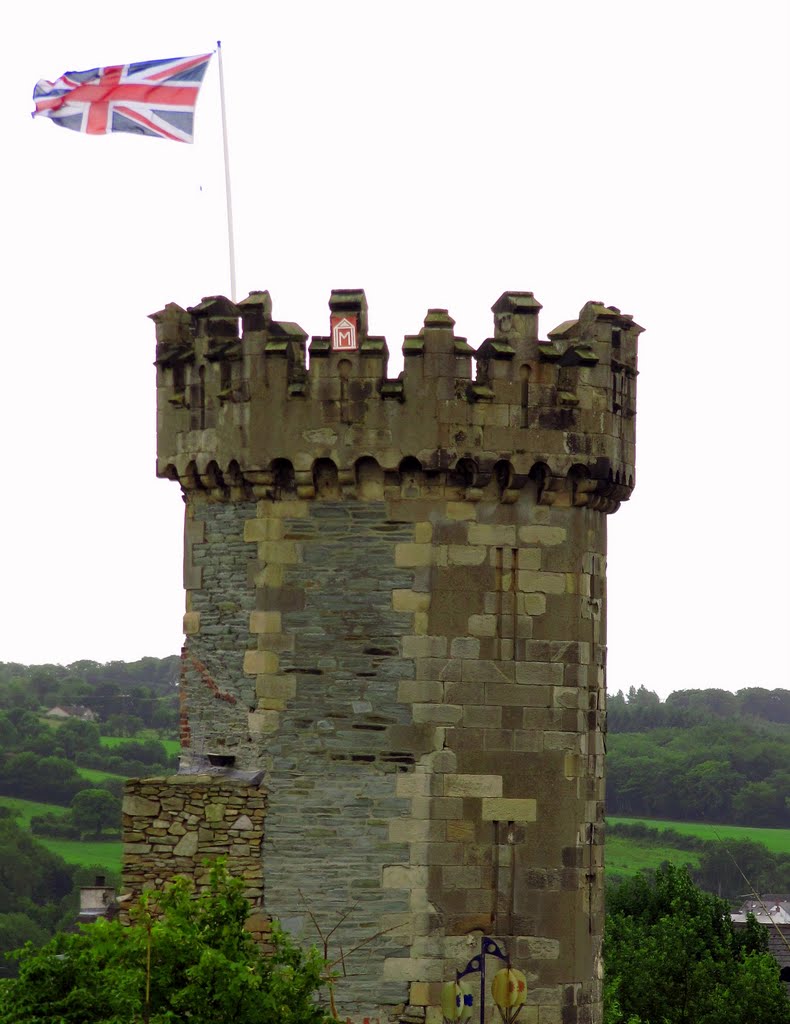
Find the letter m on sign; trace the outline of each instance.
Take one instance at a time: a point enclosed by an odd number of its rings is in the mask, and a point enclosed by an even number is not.
[[[355,314],[331,317],[332,349],[336,351],[348,351],[357,349],[357,318]]]

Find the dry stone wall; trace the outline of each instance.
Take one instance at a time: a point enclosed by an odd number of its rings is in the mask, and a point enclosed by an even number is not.
[[[246,895],[250,902],[251,910],[247,926],[257,940],[265,944],[270,931],[269,920],[263,910],[263,868],[261,850],[266,812],[266,792],[260,785],[261,773],[215,772],[201,774],[131,780],[126,786],[123,802],[123,879],[125,888],[134,895],[153,889],[160,890],[179,876],[194,880],[199,889],[207,884],[211,862],[224,856],[233,875],[244,879]]]

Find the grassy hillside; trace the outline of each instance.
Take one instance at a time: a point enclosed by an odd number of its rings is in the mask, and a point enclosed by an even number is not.
[[[66,863],[86,867],[96,865],[100,865],[113,872],[120,873],[122,854],[122,843],[117,841],[75,840],[55,839],[43,837],[37,837],[38,841],[50,851],[62,857]]]
[[[683,835],[688,835],[711,841],[725,840],[742,841],[750,841],[760,843],[773,853],[790,854],[790,829],[772,828],[761,828],[744,826],[712,824],[701,822],[682,822],[613,816],[606,819],[611,824],[643,824],[651,828],[660,830],[671,829]],[[607,837],[607,851],[614,845],[616,836]]]
[[[699,856],[695,851],[682,850],[667,844],[656,845],[618,835],[610,835],[606,837],[605,852],[605,868],[608,876],[614,875],[630,877],[642,870],[656,870],[662,863],[667,862],[679,867],[688,864],[699,867]]]
[[[69,813],[66,807],[7,796],[0,796],[0,807],[10,808],[16,821],[25,828],[29,828],[32,817],[50,814],[61,817]]]

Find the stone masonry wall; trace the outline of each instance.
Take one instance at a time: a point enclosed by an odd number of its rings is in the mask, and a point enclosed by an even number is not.
[[[194,880],[198,888],[208,883],[209,862],[225,857],[231,874],[245,880],[245,893],[252,907],[247,926],[257,941],[265,943],[269,934],[269,920],[263,912],[263,869],[261,849],[266,811],[266,791],[260,787],[260,776],[230,777],[227,773],[130,780],[126,785],[123,802],[123,877],[125,890],[136,896],[144,891],[163,888],[178,875]]]
[[[236,710],[252,707],[255,702],[254,682],[244,672],[245,652],[256,644],[250,633],[250,612],[254,610],[253,578],[257,567],[256,551],[244,538],[244,523],[255,514],[255,502],[195,503],[188,506],[185,530],[185,583],[188,604],[183,624],[187,638],[182,654],[180,689],[182,746],[198,759],[214,748],[235,753],[238,767],[251,767],[257,763],[258,751],[250,747],[246,716]]]
[[[540,505],[536,488],[525,488],[515,501],[465,500],[456,483],[415,474],[391,487],[382,479],[343,499],[331,489],[315,500],[264,500],[243,505],[196,502],[195,520],[234,522],[233,535],[245,537],[246,557],[235,544],[227,553],[229,565],[246,565],[246,575],[222,569],[223,549],[206,535],[191,547],[193,563],[212,567],[211,596],[190,595],[188,653],[201,639],[204,607],[249,607],[247,637],[238,636],[246,677],[236,678],[238,661],[215,660],[217,691],[202,684],[188,700],[190,714],[199,714],[204,747],[236,752],[244,769],[262,768],[269,796],[263,852],[264,911],[306,942],[317,940],[310,912],[325,932],[349,915],[335,934],[337,951],[369,939],[338,989],[338,1004],[351,1017],[435,1019],[441,984],[470,957],[475,934],[495,934],[527,974],[531,994],[522,1015],[527,1024],[570,1024],[591,1020],[599,998],[598,974],[602,916],[602,853],[605,516],[572,506],[573,488],[555,489],[550,505]]]
[[[439,987],[476,952],[481,934],[494,936],[526,974],[530,989],[523,1024],[600,1024],[605,700],[605,576],[607,518],[633,491],[638,337],[642,330],[630,316],[593,300],[540,340],[537,301],[530,292],[505,292],[493,306],[494,333],[475,350],[456,334],[448,311],[431,308],[419,333],[403,340],[404,372],[388,379],[386,340],[369,334],[364,292],[340,290],[330,296],[330,335],[307,340],[299,325],[273,319],[269,293],[255,292],[237,304],[216,295],[187,310],[172,304],[152,316],[157,326],[158,474],[179,482],[186,498],[182,764],[187,790],[209,751],[234,756],[236,771],[264,772],[269,801],[257,848],[262,850],[262,909],[309,942],[313,915],[324,931],[347,915],[332,938],[346,953],[364,943],[337,995],[342,1012],[373,1021],[439,1023]],[[161,861],[180,842],[158,808],[129,841]],[[144,877],[143,854],[130,867]]]
[[[383,502],[259,503],[259,518],[248,525],[248,536],[261,536],[270,576],[281,576],[280,586],[268,582],[258,588],[257,603],[289,643],[260,633],[256,666],[268,669],[257,676],[262,761],[271,798],[264,849],[267,912],[307,942],[318,940],[308,909],[327,932],[348,915],[333,939],[334,954],[408,919],[409,891],[383,887],[382,865],[408,862],[408,846],[392,831],[392,823],[409,814],[409,800],[396,793],[397,774],[412,769],[421,752],[422,731],[414,732],[409,708],[399,700],[402,680],[414,678],[414,659],[402,657],[403,636],[411,627],[411,615],[393,608],[392,593],[409,585],[412,573],[395,565],[396,546],[412,539],[413,527],[389,519]],[[408,978],[386,978],[385,962],[408,955],[409,937],[401,928],[371,941],[348,960],[349,979],[338,983],[337,998],[343,1013],[359,1019],[408,1003]]]

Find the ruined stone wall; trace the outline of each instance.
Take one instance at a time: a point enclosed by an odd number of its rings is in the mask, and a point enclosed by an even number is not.
[[[266,292],[236,305],[215,297],[186,312],[172,305],[158,315],[159,473],[179,481],[186,497],[186,639],[182,681],[182,770],[195,773],[211,750],[235,757],[237,770],[263,771],[269,798],[263,832],[263,910],[308,942],[314,938],[310,913],[326,931],[347,915],[333,937],[339,952],[366,942],[337,993],[342,1013],[384,1021],[437,1021],[440,986],[477,951],[482,932],[497,937],[527,975],[530,995],[520,1018],[528,1024],[599,1024],[602,907],[606,520],[632,490],[637,326],[617,310],[594,303],[539,341],[536,302],[530,293],[507,293],[494,306],[496,333],[473,353],[445,311],[430,310],[421,334],[405,339],[403,377],[386,380],[386,344],[369,334],[363,293],[333,293],[332,314],[359,329],[354,351],[336,351],[330,338],[313,338],[306,368],[303,333],[296,325],[274,322]],[[139,858],[134,886],[146,875]]]

